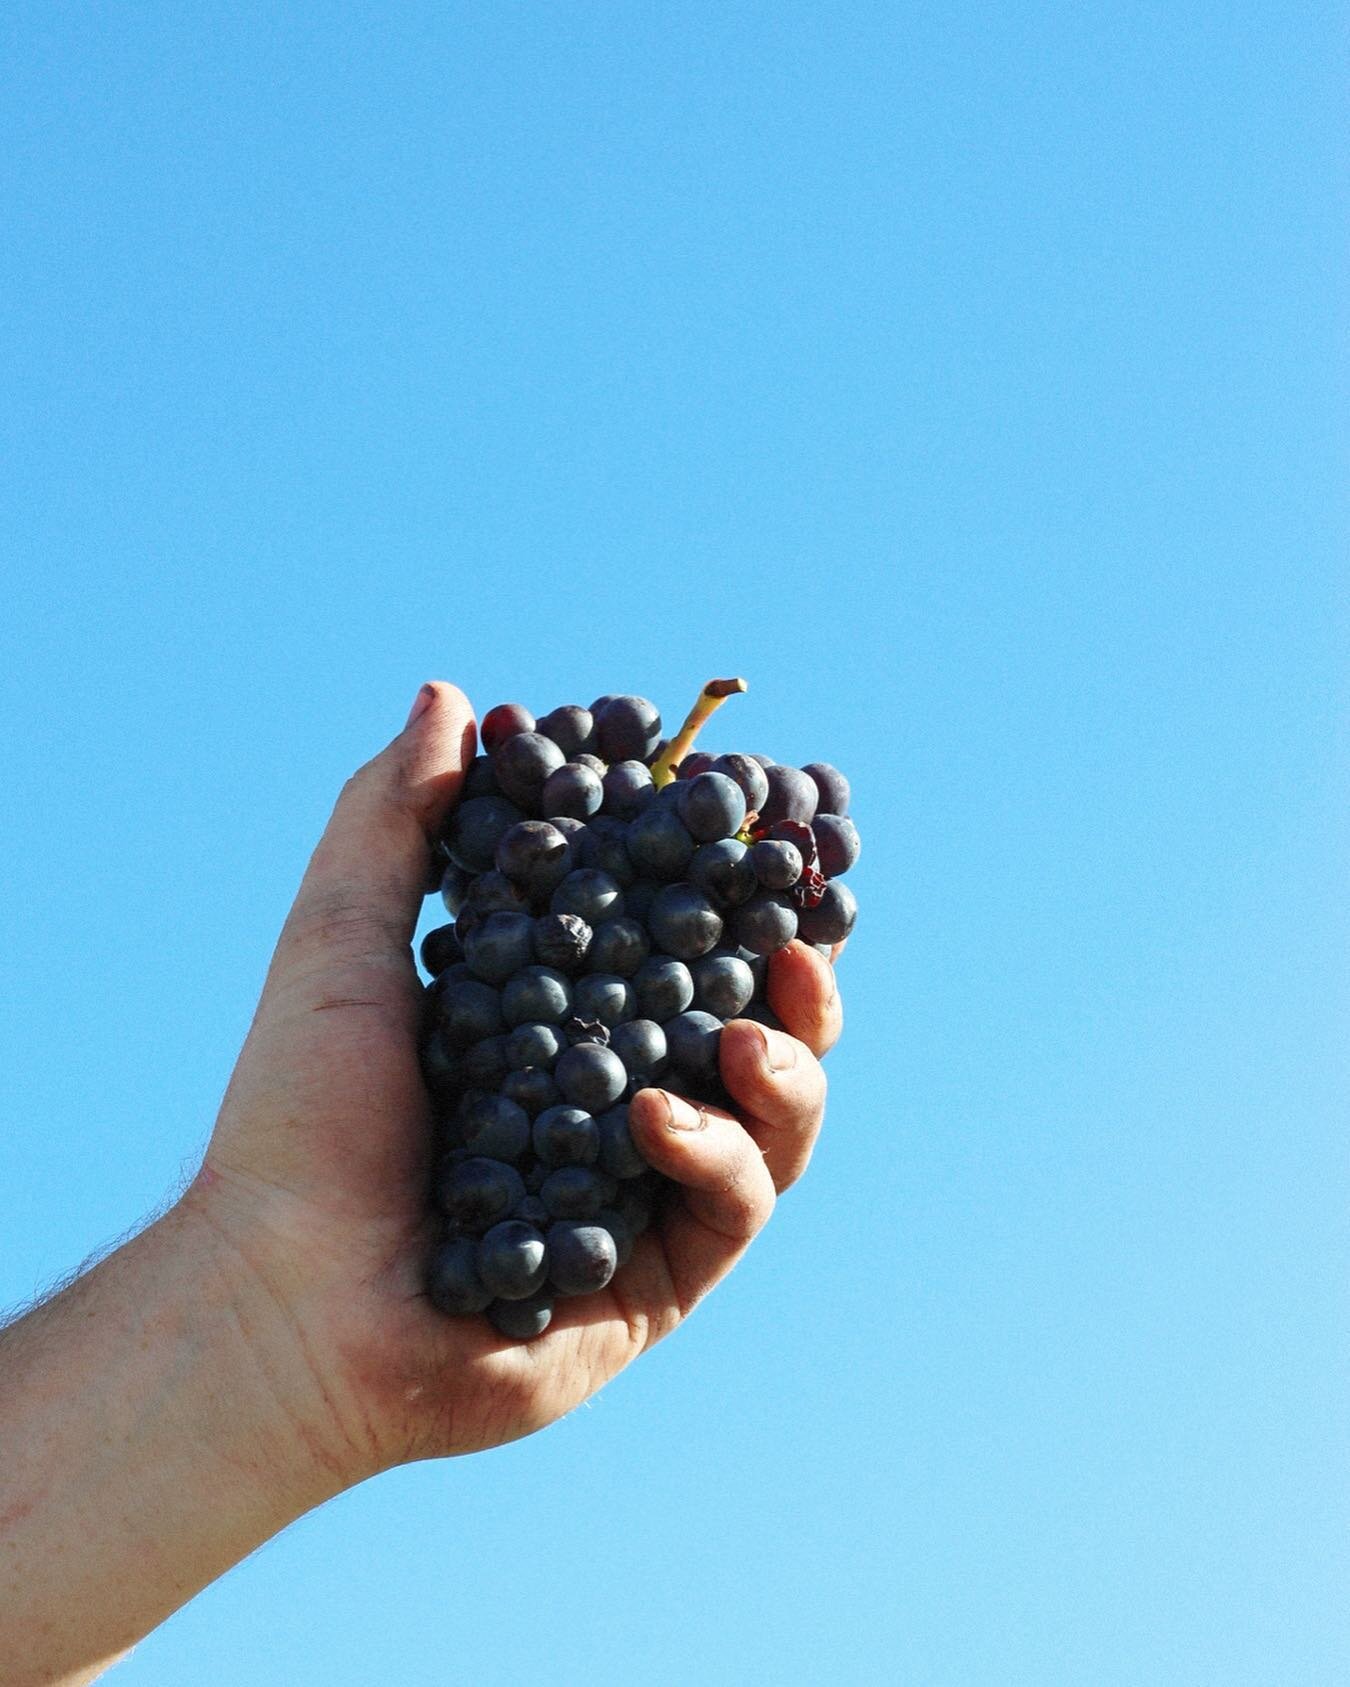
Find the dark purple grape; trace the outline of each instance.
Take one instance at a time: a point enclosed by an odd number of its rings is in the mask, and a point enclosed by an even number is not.
[[[546,1272],[544,1235],[523,1220],[509,1218],[496,1224],[483,1235],[478,1244],[476,1262],[479,1279],[495,1298],[519,1302],[536,1292],[544,1283]]]
[[[504,874],[494,868],[473,878],[469,885],[457,928],[462,936],[488,914],[496,912],[530,913],[530,901],[528,893]]]
[[[580,1042],[564,1051],[559,1057],[555,1068],[556,1080],[565,1101],[593,1114],[599,1114],[623,1097],[629,1076],[621,1060],[610,1050],[593,1042]]]
[[[542,1231],[550,1225],[551,1217],[540,1196],[527,1194],[512,1212],[511,1217],[518,1218]]]
[[[507,1038],[500,1034],[484,1038],[467,1049],[459,1059],[466,1084],[485,1089],[495,1088],[513,1064],[527,1064],[523,1062],[510,1062],[507,1056]]]
[[[492,1297],[483,1285],[477,1273],[477,1243],[468,1237],[454,1237],[441,1242],[434,1251],[429,1264],[427,1279],[427,1292],[432,1303],[441,1313],[451,1316],[465,1316],[484,1311]]]
[[[593,1167],[570,1164],[557,1168],[545,1179],[539,1192],[546,1206],[555,1219],[579,1219],[589,1217],[614,1198],[617,1191],[617,1182],[606,1173]]]
[[[497,784],[488,755],[480,754],[474,758],[466,772],[460,795],[461,802],[483,796],[498,796],[502,794]]]
[[[578,979],[574,994],[573,1005],[575,1017],[587,1022],[597,1022],[611,1028],[636,1017],[636,995],[629,980],[619,975],[592,973]]]
[[[773,759],[764,755],[752,753],[750,758],[759,764],[760,767],[767,772],[771,768],[778,765]]]
[[[598,1159],[601,1169],[617,1180],[623,1180],[639,1176],[648,1169],[647,1164],[631,1135],[628,1104],[624,1103],[614,1107],[601,1114],[595,1122],[598,1130]]]
[[[601,1147],[600,1121],[582,1109],[565,1105],[554,1105],[538,1115],[534,1122],[532,1138],[535,1154],[542,1163],[551,1168],[567,1165],[587,1166],[596,1163]]]
[[[660,736],[661,722],[659,712],[649,700],[631,695],[615,696],[594,712],[596,745],[601,756],[611,764],[627,760],[646,761]]]
[[[654,942],[661,950],[681,960],[690,960],[711,950],[722,936],[723,920],[706,894],[687,883],[665,886],[653,900],[647,921]]]
[[[438,1024],[450,1048],[460,1050],[502,1031],[504,1026],[500,993],[490,985],[476,978],[458,981],[437,993],[435,1010]]]
[[[497,1300],[490,1303],[487,1309],[487,1316],[499,1333],[513,1339],[529,1340],[541,1335],[551,1322],[554,1305],[554,1294],[545,1288],[522,1300]]]
[[[483,795],[461,802],[450,817],[445,837],[445,842],[453,862],[470,873],[482,873],[493,867],[497,843],[506,830],[526,817],[521,809],[503,796]]]
[[[448,1163],[441,1168],[437,1185],[437,1197],[442,1210],[450,1220],[467,1231],[480,1233],[507,1214],[526,1193],[520,1174],[513,1166],[488,1158],[469,1158]]]
[[[569,761],[549,775],[543,786],[540,799],[543,810],[549,817],[566,816],[584,821],[599,811],[603,800],[603,787],[600,777],[588,767]]]
[[[724,1021],[738,1016],[754,994],[755,980],[750,968],[744,961],[735,956],[724,954],[712,954],[692,962],[690,968],[694,983],[696,1008],[714,1015]]]
[[[765,770],[769,791],[760,815],[760,824],[768,828],[780,820],[795,820],[809,823],[814,816],[818,801],[818,791],[810,777],[799,769],[776,765]]]
[[[758,955],[768,955],[782,948],[797,935],[799,916],[783,892],[760,890],[730,916],[731,931],[736,943]]]
[[[610,875],[595,869],[581,868],[570,873],[553,893],[550,902],[550,911],[556,914],[573,914],[594,928],[605,920],[623,917],[626,911],[623,890]]]
[[[578,916],[569,914],[547,914],[535,919],[532,930],[533,952],[540,963],[564,972],[573,972],[580,968],[587,955],[592,939],[592,928]]]
[[[571,844],[555,826],[544,820],[525,820],[510,828],[499,841],[494,859],[497,868],[508,880],[522,888],[530,898],[546,898],[573,867],[573,852]]]
[[[559,1294],[570,1296],[592,1293],[606,1286],[617,1268],[617,1249],[614,1237],[602,1225],[563,1219],[553,1224],[545,1234],[548,1279]]]
[[[531,1066],[510,1071],[501,1080],[500,1093],[520,1107],[532,1119],[559,1102],[559,1093],[548,1069],[543,1066]]]
[[[465,1072],[461,1061],[452,1050],[440,1028],[436,1026],[426,1037],[420,1049],[419,1059],[422,1075],[427,1088],[442,1103],[448,1102],[466,1084],[471,1081]]]
[[[588,749],[593,734],[593,717],[590,711],[575,705],[562,705],[537,720],[536,730],[556,743],[562,752],[570,758]]]
[[[708,752],[695,751],[688,754],[676,769],[676,778],[681,781],[692,780],[712,767],[717,758]]]
[[[750,851],[750,861],[759,884],[770,890],[786,890],[796,883],[801,876],[804,864],[801,853],[792,843],[779,840],[763,839],[753,845]]]
[[[666,882],[680,880],[691,860],[696,846],[694,840],[680,819],[673,805],[655,803],[650,806],[629,825],[626,843],[629,856],[640,874]]]
[[[659,1075],[667,1056],[667,1041],[661,1025],[650,1019],[631,1018],[615,1026],[611,1033],[609,1047],[620,1059],[631,1076],[649,1080]]]
[[[452,917],[457,916],[463,905],[469,881],[465,871],[452,861],[447,861],[443,868],[439,886],[442,903]]]
[[[527,965],[509,979],[503,988],[501,996],[502,1017],[508,1027],[534,1022],[560,1024],[571,1015],[573,991],[568,979],[559,971],[545,966]]]
[[[690,970],[683,962],[664,955],[654,955],[639,968],[633,979],[639,1014],[661,1025],[686,1009],[693,1003],[694,988]]]
[[[719,1074],[719,1057],[722,1022],[710,1013],[695,1009],[676,1016],[665,1027],[670,1060],[683,1076],[704,1081],[716,1078]]]
[[[857,916],[857,902],[850,888],[840,881],[832,880],[826,884],[821,901],[814,907],[803,908],[798,915],[798,932],[808,942],[834,944],[845,940],[852,931]]]
[[[505,739],[492,753],[493,768],[499,786],[509,799],[527,810],[537,811],[546,779],[564,763],[563,753],[553,741],[533,731],[523,731]]]
[[[420,947],[420,955],[423,968],[433,976],[437,976],[450,966],[463,960],[463,951],[453,925],[445,925],[428,932],[424,937]]]
[[[535,725],[534,717],[522,705],[507,703],[495,706],[484,716],[480,726],[479,735],[484,748],[490,753],[513,735],[533,732]]]
[[[614,763],[603,776],[602,813],[624,821],[631,820],[654,800],[655,790],[650,771],[644,762],[636,760],[627,760]]]
[[[517,1026],[504,1038],[504,1054],[511,1069],[532,1068],[551,1069],[559,1056],[568,1045],[566,1038],[558,1026],[543,1022],[529,1022]]]
[[[696,851],[687,870],[688,881],[709,895],[722,910],[733,907],[746,900],[755,890],[758,882],[752,865],[748,859],[748,846],[738,838],[728,838],[701,845]]]
[[[525,1151],[530,1139],[530,1121],[524,1109],[501,1093],[473,1091],[463,1099],[457,1112],[456,1125],[461,1145],[473,1155],[496,1161],[515,1161]]]
[[[547,815],[549,823],[555,826],[575,849],[578,847],[578,840],[586,831],[586,821],[563,814]]]
[[[502,984],[522,967],[531,964],[533,955],[533,920],[524,913],[492,912],[467,934],[465,941],[466,960],[476,977],[491,983]]]
[[[595,931],[589,957],[589,965],[593,971],[631,977],[650,953],[650,942],[644,929],[635,919],[625,918],[603,922]]]
[[[697,842],[706,843],[732,837],[744,823],[747,811],[744,792],[736,781],[722,773],[707,771],[688,781],[676,784],[678,813],[686,829]]]
[[[818,791],[818,812],[842,816],[847,815],[850,798],[850,789],[848,779],[830,764],[815,762],[806,765],[802,770],[812,781]]]
[[[711,765],[709,771],[717,772],[733,779],[740,787],[744,796],[747,812],[758,813],[767,798],[768,784],[764,769],[752,756],[741,754],[731,754],[718,757]]]
[[[860,853],[860,838],[853,821],[845,816],[827,812],[818,815],[812,823],[812,828],[817,844],[819,869],[828,878],[835,878],[845,873],[857,860]]]
[[[633,1229],[618,1207],[608,1206],[600,1209],[591,1222],[608,1232],[615,1245],[617,1268],[621,1269],[628,1261],[631,1256],[636,1238]]]
[[[627,824],[613,816],[601,814],[590,819],[575,846],[578,867],[606,872],[619,885],[626,888],[634,882],[636,873],[626,849]]]

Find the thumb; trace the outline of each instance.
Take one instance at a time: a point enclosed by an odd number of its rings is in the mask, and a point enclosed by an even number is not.
[[[347,781],[307,869],[275,954],[272,974],[350,959],[382,957],[405,949],[410,942],[425,889],[433,839],[458,793],[475,750],[476,730],[472,707],[462,692],[443,681],[422,686],[402,733]]]

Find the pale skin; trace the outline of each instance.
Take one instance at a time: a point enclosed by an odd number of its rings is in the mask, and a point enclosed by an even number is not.
[[[578,1405],[675,1326],[734,1265],[808,1161],[824,1112],[825,1082],[819,1059],[838,1038],[842,1016],[831,964],[800,943],[773,957],[768,994],[789,1035],[738,1020],[723,1032],[721,1065],[737,1116],[651,1089],[634,1098],[631,1129],[650,1162],[681,1185],[680,1196],[602,1294],[560,1302],[551,1328],[533,1343],[508,1342],[480,1320],[444,1319],[429,1306],[420,1280],[432,1232],[427,1213],[431,1110],[416,1064],[421,990],[409,947],[431,859],[428,840],[455,799],[476,738],[471,708],[453,685],[424,686],[405,730],[346,784],[285,925],[200,1171],[176,1205],[76,1282],[0,1334],[0,1653],[9,1687],[68,1687],[88,1682],[208,1583],[312,1507],[380,1471],[415,1460],[486,1450],[543,1428]]]

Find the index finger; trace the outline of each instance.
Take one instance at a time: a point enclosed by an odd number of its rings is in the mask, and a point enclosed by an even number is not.
[[[842,1006],[832,965],[810,945],[795,940],[772,956],[769,965],[767,992],[770,1006],[790,1035],[799,1039],[818,1057],[823,1056],[837,1041],[842,1029]]]

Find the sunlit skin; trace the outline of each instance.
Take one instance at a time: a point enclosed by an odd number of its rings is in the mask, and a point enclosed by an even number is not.
[[[630,1104],[630,1129],[647,1159],[680,1187],[609,1286],[599,1294],[559,1301],[553,1324],[534,1342],[509,1341],[480,1318],[446,1319],[431,1308],[422,1284],[433,1228],[427,1209],[432,1110],[417,1067],[422,993],[409,947],[431,864],[431,841],[458,792],[476,741],[472,711],[459,690],[442,683],[423,687],[405,731],[346,784],[285,924],[201,1168],[180,1201],[129,1242],[0,1335],[0,1443],[19,1452],[0,1462],[0,1644],[8,1687],[73,1687],[86,1682],[195,1593],[307,1510],[371,1475],[407,1461],[484,1450],[545,1426],[583,1401],[681,1320],[733,1265],[812,1154],[826,1095],[819,1059],[838,1037],[842,1017],[832,967],[814,948],[795,942],[770,961],[768,997],[786,1032],[736,1020],[722,1033],[720,1069],[738,1116],[645,1089]]]

